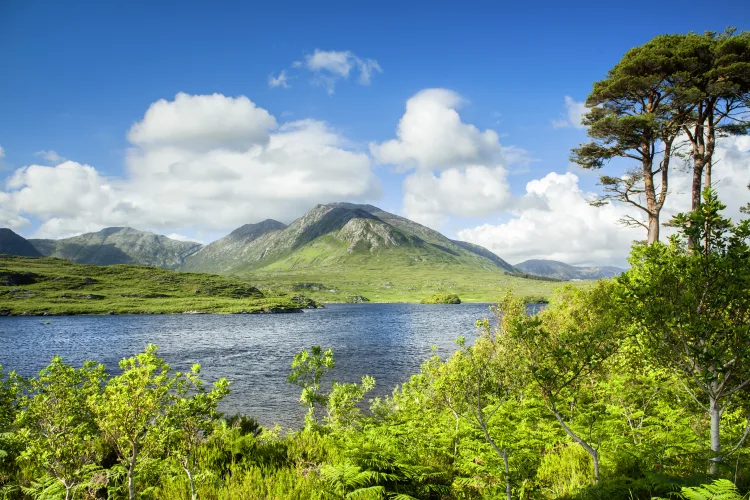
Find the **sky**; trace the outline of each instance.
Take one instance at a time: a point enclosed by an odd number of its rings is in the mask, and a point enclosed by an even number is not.
[[[483,245],[514,264],[529,258],[550,258],[576,264],[624,264],[632,241],[646,237],[642,230],[624,228],[616,221],[635,212],[616,203],[597,209],[587,203],[598,191],[599,174],[619,175],[617,164],[599,172],[585,171],[569,162],[570,149],[587,140],[580,118],[587,93],[628,50],[662,33],[721,31],[728,25],[750,30],[750,3],[743,0],[688,1],[661,13],[646,1],[580,3],[508,2],[141,2],[0,0],[0,224],[30,238],[62,238],[111,226],[125,226],[208,243],[244,224],[271,218],[289,223],[317,204],[344,201],[370,203],[437,229],[447,236]],[[750,197],[750,138],[721,140],[715,177],[720,195],[733,218]],[[687,175],[676,171],[664,215],[689,210]]]

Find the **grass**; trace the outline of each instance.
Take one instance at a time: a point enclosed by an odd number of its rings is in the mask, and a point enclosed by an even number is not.
[[[165,314],[190,312],[207,313],[240,313],[293,312],[316,304],[297,293],[289,293],[260,290],[246,281],[233,278],[200,273],[183,273],[145,266],[127,265],[101,266],[77,264],[66,260],[51,258],[34,258],[0,255],[0,314],[8,315],[117,314]]]
[[[568,283],[554,281],[531,279],[509,274],[500,268],[480,265],[459,259],[447,258],[443,255],[426,253],[423,248],[418,253],[408,248],[397,248],[378,253],[353,252],[341,258],[341,243],[321,238],[320,242],[308,246],[261,269],[245,271],[242,276],[258,286],[290,293],[303,289],[306,295],[320,302],[349,302],[352,296],[363,296],[371,302],[404,302],[417,303],[426,297],[440,293],[458,294],[463,302],[496,302],[506,289],[529,301],[544,301],[551,296],[555,288]],[[590,286],[590,282],[574,282],[575,286]],[[300,288],[310,284],[317,286]]]

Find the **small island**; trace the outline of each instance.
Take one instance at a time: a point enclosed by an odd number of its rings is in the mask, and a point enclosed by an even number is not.
[[[439,293],[423,299],[421,301],[422,304],[461,304],[460,298],[455,294],[443,293]]]

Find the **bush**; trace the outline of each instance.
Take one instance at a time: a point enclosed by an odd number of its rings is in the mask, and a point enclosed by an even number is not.
[[[429,297],[425,298],[420,302],[423,304],[460,304],[461,302],[460,298],[455,294],[436,294]]]

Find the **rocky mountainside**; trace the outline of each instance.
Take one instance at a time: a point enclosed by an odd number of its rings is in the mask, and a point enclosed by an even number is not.
[[[10,229],[6,228],[0,228],[0,254],[4,254],[31,257],[41,257],[42,255],[30,242]]]
[[[616,276],[624,272],[625,269],[612,266],[574,266],[562,262],[550,260],[532,259],[515,265],[515,267],[524,272],[537,275],[564,280],[582,280],[608,278]]]
[[[42,255],[61,258],[84,264],[108,265],[119,264],[136,264],[161,267],[167,269],[175,269],[182,265],[187,257],[200,249],[201,244],[195,242],[177,241],[164,236],[125,227],[112,227],[98,231],[60,240],[42,239],[34,239],[28,240]]]
[[[270,219],[256,224],[246,224],[233,231],[228,235],[201,248],[187,259],[185,263],[181,266],[181,270],[188,271],[197,271],[221,274],[228,273],[240,263],[247,262],[256,262],[263,258],[266,245],[273,236],[287,227],[284,223]]]
[[[243,273],[263,268],[272,270],[313,269],[348,266],[358,267],[367,266],[370,261],[384,262],[392,261],[408,265],[459,265],[514,272],[515,268],[494,254],[481,247],[467,243],[453,241],[431,229],[373,206],[343,203],[319,205],[287,226],[272,220],[245,225],[187,258],[180,270],[223,273]]]

